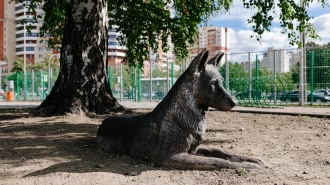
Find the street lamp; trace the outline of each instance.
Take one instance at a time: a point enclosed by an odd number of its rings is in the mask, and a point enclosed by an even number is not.
[[[49,57],[48,62],[48,77],[49,75],[48,84],[48,92],[50,92],[51,86],[51,81],[52,77],[50,65],[50,59],[53,57],[59,58],[60,56],[60,54],[53,54]]]

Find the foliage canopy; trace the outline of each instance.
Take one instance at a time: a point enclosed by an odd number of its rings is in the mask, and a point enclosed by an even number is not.
[[[124,34],[117,38],[120,44],[127,47],[126,59],[130,65],[136,66],[137,64],[142,65],[144,60],[148,59],[149,46],[155,51],[157,50],[159,41],[161,41],[163,51],[167,51],[169,47],[169,37],[174,45],[174,51],[177,58],[180,59],[187,57],[188,53],[187,47],[189,43],[193,43],[196,34],[198,30],[198,26],[202,23],[206,24],[210,16],[228,11],[233,1],[231,0],[152,0],[148,1],[142,0],[136,0],[132,1],[124,0],[113,0],[108,2],[108,13],[110,26],[116,25],[117,30]],[[256,13],[247,21],[253,25],[254,35],[259,41],[265,31],[270,31],[274,18],[279,16],[280,23],[283,34],[287,34],[290,44],[302,46],[297,33],[302,32],[309,37],[314,39],[319,38],[309,20],[311,19],[306,10],[314,0],[303,0],[303,7],[298,1],[290,0],[269,1],[251,0],[243,0],[242,3],[244,8],[256,10]],[[35,14],[35,19],[43,19],[44,23],[40,30],[40,38],[49,33],[52,37],[49,41],[50,45],[60,44],[61,39],[63,35],[65,14],[65,4],[71,1],[50,0],[46,0],[42,7],[45,12],[44,18]],[[31,0],[29,5],[30,11],[35,11],[33,4],[41,4],[43,0]],[[323,7],[328,5],[326,0],[317,0]],[[25,0],[19,0],[21,3]],[[25,19],[22,23],[26,23]]]

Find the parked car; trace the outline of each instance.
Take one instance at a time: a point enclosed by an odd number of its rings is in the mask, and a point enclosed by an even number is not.
[[[325,96],[325,89],[317,89],[319,90],[315,90],[313,93],[313,98],[314,102],[329,102],[330,100],[330,96]],[[310,95],[310,99],[311,101],[311,97]]]
[[[260,99],[263,98],[263,95],[261,91],[259,91],[253,90],[249,91],[248,90],[243,92],[239,92],[234,96],[239,100],[248,99],[251,92],[251,99],[256,99],[256,98]]]
[[[283,98],[283,102],[284,101],[296,102],[299,101],[299,90],[293,90],[289,92],[284,94],[282,98]],[[330,101],[330,97],[328,96],[324,96],[324,89],[323,92],[320,90],[316,90],[318,91],[314,91],[313,96],[313,102],[328,102]],[[310,95],[312,95],[310,91],[307,91],[307,101],[310,102],[311,102],[312,96]]]
[[[295,102],[299,101],[299,90],[292,90],[288,92],[284,94],[283,94],[282,98],[284,102],[285,101]],[[306,91],[307,96],[307,100],[309,95],[310,97],[311,92],[310,91]]]
[[[276,100],[283,100],[283,95],[286,93],[284,92],[276,92]],[[272,100],[274,100],[274,95],[271,93],[267,95],[267,99]]]

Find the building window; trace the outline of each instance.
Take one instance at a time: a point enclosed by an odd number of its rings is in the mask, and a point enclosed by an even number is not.
[[[43,55],[39,55],[40,60],[42,57],[43,59]]]
[[[114,60],[114,56],[110,56],[110,60]]]
[[[117,44],[117,42],[108,42],[108,45],[112,45],[116,46]]]
[[[34,51],[34,47],[26,47],[26,51]]]
[[[31,59],[33,58],[33,55],[28,55],[28,58]]]
[[[43,48],[39,48],[39,51],[43,51]]]
[[[37,33],[26,33],[26,37],[37,37],[38,36]]]
[[[116,35],[109,35],[109,40],[115,40],[116,39]]]
[[[50,51],[50,48],[48,47],[47,46],[46,51]]]

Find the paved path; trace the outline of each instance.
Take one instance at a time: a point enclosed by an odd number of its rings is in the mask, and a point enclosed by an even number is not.
[[[292,115],[301,115],[310,116],[325,117],[329,117],[330,119],[330,107],[311,107],[289,106],[280,107],[264,108],[259,108],[249,107],[235,106],[232,111],[242,112],[263,113],[281,114]],[[38,106],[42,102],[36,101],[15,101],[11,102],[7,101],[0,101],[0,109],[11,109],[30,108],[34,108]],[[157,102],[146,102],[148,101],[142,102],[123,101],[120,103],[128,108],[135,109],[139,108],[152,109],[159,103]]]

